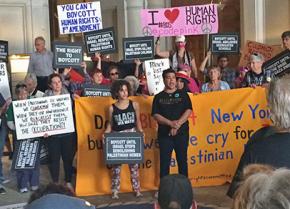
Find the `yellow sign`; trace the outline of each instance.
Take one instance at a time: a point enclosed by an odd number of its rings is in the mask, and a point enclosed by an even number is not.
[[[188,154],[188,163],[189,177],[194,187],[220,185],[231,180],[237,166],[244,147],[250,135],[255,131],[261,127],[270,124],[269,113],[266,102],[265,91],[263,88],[245,88],[241,89],[200,94],[190,96],[193,109],[193,113],[189,119],[190,131]],[[81,196],[106,194],[111,193],[111,175],[110,166],[105,166],[102,151],[103,146],[102,141],[102,136],[107,118],[106,115],[106,109],[114,102],[111,98],[105,97],[97,97],[95,98],[80,98],[75,101],[76,107],[76,119],[78,138],[77,174],[76,193]],[[154,97],[132,97],[132,99],[140,104],[141,118],[141,122],[145,133],[144,156],[144,163],[140,165],[140,178],[142,190],[150,190],[157,189],[159,182],[159,153],[157,135],[157,124],[151,116],[151,105]],[[128,192],[132,191],[129,171],[127,165],[123,165],[121,176],[121,192]],[[171,173],[178,173],[177,164],[174,155],[171,162]]]

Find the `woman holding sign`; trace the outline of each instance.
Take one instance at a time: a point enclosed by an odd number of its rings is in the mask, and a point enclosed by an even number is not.
[[[139,104],[130,100],[129,100],[128,96],[130,96],[131,88],[130,84],[125,80],[117,80],[112,83],[111,90],[112,98],[118,100],[109,107],[109,122],[107,127],[104,133],[117,132],[137,132],[135,131],[143,132],[140,120],[139,108]],[[121,165],[112,165],[112,199],[119,199],[118,195],[120,188],[120,181]],[[133,189],[136,193],[136,197],[141,197],[142,195],[140,191],[140,184],[139,177],[138,164],[129,164],[129,167],[131,175],[131,181]]]
[[[48,137],[47,133],[44,137],[48,138],[47,141],[49,157],[49,168],[52,179],[54,183],[58,183],[59,179],[60,157],[62,157],[65,177],[66,186],[73,190],[73,187],[71,183],[73,170],[72,164],[76,148],[76,143],[72,133],[67,133],[65,134],[61,134]],[[52,73],[48,79],[48,83],[49,89],[45,92],[45,96],[54,96],[58,95],[69,94],[68,90],[63,86],[62,80],[60,74]]]

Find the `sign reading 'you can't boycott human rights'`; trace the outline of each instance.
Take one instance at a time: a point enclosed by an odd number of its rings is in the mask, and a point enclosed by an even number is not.
[[[143,9],[141,12],[141,20],[143,35],[148,36],[153,36],[157,37],[162,36],[192,35],[194,35],[218,33],[218,12],[216,4],[209,4],[207,5],[193,5],[182,7],[169,8],[157,9]]]
[[[64,5],[58,5],[57,8],[59,24],[59,30],[60,34],[67,34],[78,33],[97,30],[102,29],[102,24],[101,11],[100,2],[89,2],[87,3],[68,4]]]

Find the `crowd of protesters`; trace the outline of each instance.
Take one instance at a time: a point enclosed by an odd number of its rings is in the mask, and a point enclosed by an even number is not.
[[[179,36],[175,38],[176,51],[160,51],[159,38],[155,44],[156,55],[160,58],[170,58],[171,68],[163,72],[164,90],[155,96],[152,107],[152,115],[158,124],[158,137],[160,145],[160,178],[169,174],[169,166],[173,148],[177,155],[179,173],[187,177],[187,150],[189,134],[188,121],[192,108],[188,93],[198,94],[200,93],[246,87],[267,86],[274,79],[270,71],[263,71],[262,66],[265,59],[260,53],[251,53],[248,65],[237,69],[229,67],[229,57],[223,53],[218,56],[216,65],[206,66],[211,56],[211,52],[207,53],[199,68],[197,68],[194,56],[186,50],[186,37]],[[85,61],[81,64],[84,81],[73,81],[70,77],[71,68],[59,69],[53,69],[52,62],[52,53],[45,48],[45,40],[38,36],[35,40],[35,51],[30,58],[28,72],[24,81],[16,86],[15,93],[18,100],[67,94],[71,94],[72,100],[81,97],[85,84],[102,85],[110,86],[113,99],[118,100],[109,109],[109,122],[105,132],[115,131],[120,132],[142,131],[139,116],[139,105],[127,98],[131,95],[148,95],[148,87],[145,72],[139,59],[134,60],[131,74],[124,76],[116,63],[108,62],[102,59],[102,54],[96,53],[92,58],[94,69],[88,70]],[[62,158],[65,176],[65,182],[67,187],[73,190],[72,180],[73,168],[73,161],[76,150],[76,144],[77,138],[75,133],[50,136],[45,133],[44,138],[49,138],[47,145],[49,155],[49,169],[53,183],[59,183],[60,158]],[[1,108],[1,114],[2,124],[0,130],[0,193],[5,193],[4,184],[6,180],[3,175],[1,159],[6,138],[9,131],[13,132],[13,137],[16,141],[15,128],[12,105],[6,103]],[[37,190],[39,185],[39,169],[32,172],[17,172],[18,189],[22,194],[30,190]],[[112,170],[113,174],[112,183],[112,197],[117,199],[120,186],[120,173],[121,165],[116,165]],[[140,183],[138,177],[138,165],[132,164],[130,168],[132,185],[137,197],[143,196],[140,192]],[[290,50],[290,30],[282,34],[283,47]],[[113,117],[119,114],[126,114],[133,115],[134,120],[126,121],[119,117]]]

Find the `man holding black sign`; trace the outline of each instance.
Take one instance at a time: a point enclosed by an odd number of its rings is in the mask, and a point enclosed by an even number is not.
[[[169,170],[171,158],[172,153],[173,149],[175,150],[179,173],[188,176],[187,156],[187,152],[189,135],[189,131],[188,118],[192,112],[192,105],[188,94],[176,88],[176,80],[175,71],[172,69],[168,69],[164,71],[162,75],[165,87],[164,91],[161,92],[154,97],[152,108],[152,114],[158,124],[158,136],[160,151],[160,178],[169,174]]]
[[[48,76],[54,72],[52,65],[53,61],[53,53],[45,48],[45,40],[43,37],[39,36],[40,37],[35,38],[35,46],[36,50],[30,57],[28,69],[28,73],[35,73],[37,77],[37,81],[38,85],[37,89],[43,92],[48,89]]]

